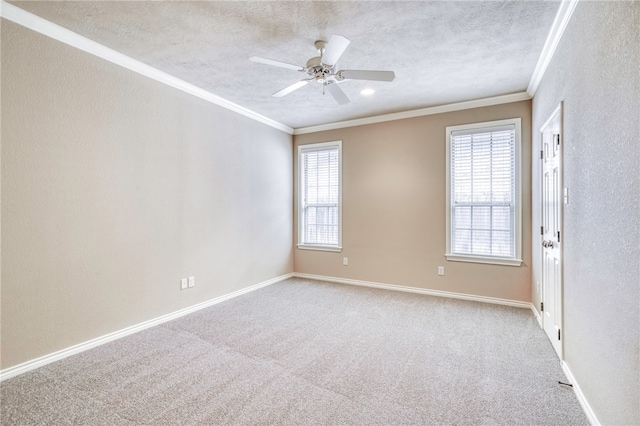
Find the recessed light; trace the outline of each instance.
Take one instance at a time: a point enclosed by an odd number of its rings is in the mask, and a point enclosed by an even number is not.
[[[359,93],[364,96],[370,96],[374,94],[375,92],[375,90],[368,88],[364,89]]]

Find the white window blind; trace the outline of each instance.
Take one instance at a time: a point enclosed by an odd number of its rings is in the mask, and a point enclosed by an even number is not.
[[[450,196],[449,217],[449,241],[448,253],[452,255],[473,256],[489,258],[515,259],[519,256],[518,241],[518,207],[519,197],[517,185],[516,142],[516,124],[487,127],[465,128],[458,130],[451,130],[449,136],[449,192]]]
[[[300,178],[300,215],[299,244],[305,246],[324,246],[339,247],[341,243],[340,216],[340,205],[341,201],[340,184],[341,160],[340,162],[341,147],[339,143],[324,143],[300,146],[299,156]]]

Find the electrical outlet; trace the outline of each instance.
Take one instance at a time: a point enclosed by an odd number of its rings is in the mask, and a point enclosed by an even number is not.
[[[181,290],[187,289],[188,283],[187,278],[182,278],[180,282],[181,286],[180,285]]]
[[[439,276],[443,276],[445,275],[444,266],[438,266],[438,274]]]
[[[188,287],[190,288],[195,286],[195,278],[196,277],[192,276],[188,278]]]
[[[345,257],[343,259],[343,264],[344,266],[348,266],[348,259],[349,258]]]

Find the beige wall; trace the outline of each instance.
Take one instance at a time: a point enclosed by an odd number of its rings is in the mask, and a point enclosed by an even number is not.
[[[294,145],[337,140],[343,140],[343,252],[336,253],[295,249],[295,272],[352,279],[522,301],[531,301],[530,269],[531,255],[530,222],[531,106],[530,101],[514,103],[295,136]],[[516,267],[445,261],[445,157],[446,151],[445,130],[447,126],[511,118],[522,117],[522,162],[523,238],[523,266]],[[438,265],[445,266],[445,277],[437,276]],[[342,257],[349,257],[349,266],[342,266]]]
[[[2,178],[1,365],[3,369],[150,319],[292,272],[292,217],[291,136],[5,21],[2,25],[2,113]],[[179,291],[179,278],[195,275],[196,287]]]
[[[564,181],[569,190],[569,201],[564,210],[564,344],[565,360],[601,424],[640,425],[640,113],[640,2],[579,2],[533,101],[534,150],[540,150],[539,128],[562,100],[564,107]],[[540,226],[539,210],[534,210],[533,230]],[[533,168],[535,182],[540,179],[538,164]],[[539,190],[534,185],[534,199],[539,199]],[[535,251],[534,261],[539,265],[539,252]],[[537,267],[534,282],[540,281]],[[537,308],[540,295],[534,293]]]

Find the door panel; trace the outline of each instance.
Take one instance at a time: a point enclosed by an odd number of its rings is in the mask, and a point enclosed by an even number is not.
[[[561,136],[561,108],[558,108],[552,115],[542,129],[542,192],[542,269],[542,296],[543,308],[542,315],[543,327],[559,357],[562,359],[562,270],[561,245],[562,237],[562,211]]]

